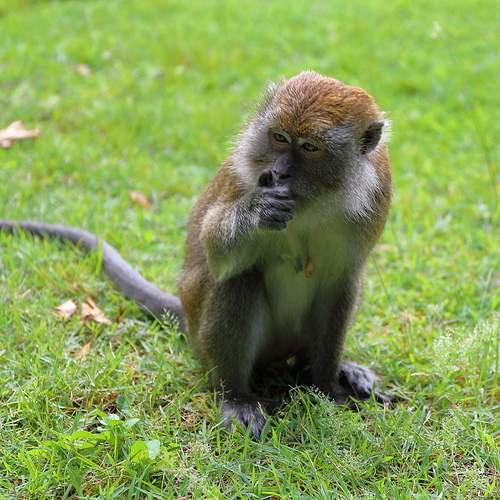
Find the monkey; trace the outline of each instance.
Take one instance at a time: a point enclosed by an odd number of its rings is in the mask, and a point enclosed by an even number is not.
[[[103,270],[127,297],[136,301],[142,310],[155,317],[168,313],[178,319],[180,330],[185,331],[195,353],[210,370],[212,384],[217,392],[224,424],[230,430],[235,424],[259,439],[268,415],[282,404],[277,400],[260,397],[251,389],[251,380],[258,371],[273,364],[281,364],[292,358],[304,379],[338,404],[374,398],[381,403],[390,403],[391,397],[378,389],[378,380],[372,369],[342,359],[346,336],[358,309],[367,260],[386,224],[392,195],[392,182],[387,141],[388,120],[371,95],[361,89],[309,70],[269,86],[261,105],[241,130],[229,155],[196,202],[188,223],[184,264],[178,282],[178,297],[161,291],[132,268],[111,245],[86,232],[63,226],[24,221],[0,220],[0,228],[17,228],[43,236],[52,235],[93,250],[102,246]]]

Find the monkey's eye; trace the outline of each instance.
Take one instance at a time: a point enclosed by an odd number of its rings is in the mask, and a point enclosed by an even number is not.
[[[302,145],[302,147],[305,151],[310,152],[315,152],[319,150],[320,148],[314,144],[309,142],[304,142]]]
[[[275,132],[273,135],[274,140],[279,143],[288,143],[288,140],[286,136],[278,132]]]

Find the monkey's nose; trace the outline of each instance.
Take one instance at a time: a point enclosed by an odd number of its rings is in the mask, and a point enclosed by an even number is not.
[[[260,187],[273,187],[274,182],[273,181],[273,174],[274,173],[269,170],[265,170],[260,174],[259,178],[258,183]]]

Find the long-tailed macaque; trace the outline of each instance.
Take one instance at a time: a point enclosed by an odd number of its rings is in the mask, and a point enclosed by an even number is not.
[[[161,291],[145,280],[125,262],[111,246],[88,233],[68,227],[33,222],[0,220],[0,227],[19,228],[41,235],[54,235],[92,250],[102,244],[104,271],[126,296],[137,301],[140,307],[151,315],[159,317],[166,312],[178,318],[196,353],[210,369],[214,386],[219,392],[224,420],[229,429],[234,421],[258,438],[265,422],[265,414],[280,405],[277,401],[258,397],[250,388],[251,376],[260,368],[295,358],[296,366],[309,382],[340,404],[350,397],[361,400],[374,396],[382,402],[390,400],[376,388],[376,378],[371,369],[341,360],[346,335],[358,306],[366,261],[385,224],[391,199],[391,174],[384,130],[386,124],[383,113],[367,92],[311,71],[307,71],[269,88],[265,101],[243,129],[232,152],[198,200],[189,221],[185,260],[179,281],[179,298]]]

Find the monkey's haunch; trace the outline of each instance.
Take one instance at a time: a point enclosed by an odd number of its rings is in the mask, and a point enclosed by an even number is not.
[[[179,322],[180,329],[184,331],[184,312],[179,298],[163,291],[145,279],[124,260],[115,248],[92,233],[64,225],[51,224],[35,222],[0,219],[0,229],[6,229],[11,232],[17,228],[41,237],[55,237],[74,244],[88,252],[102,249],[103,270],[107,276],[127,298],[136,301],[140,309],[148,315],[161,319],[167,313],[174,315]]]

